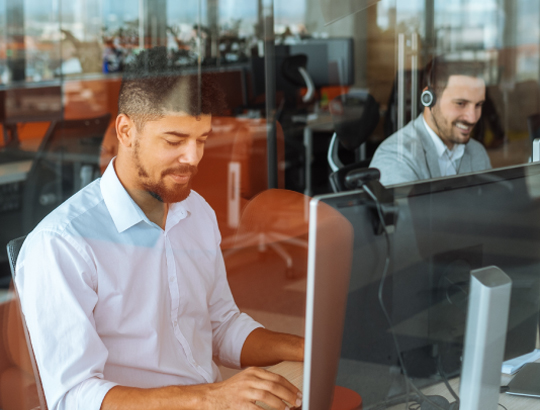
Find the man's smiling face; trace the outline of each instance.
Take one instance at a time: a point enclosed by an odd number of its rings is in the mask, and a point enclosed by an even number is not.
[[[211,131],[211,116],[205,114],[196,117],[181,112],[168,114],[157,120],[145,122],[140,130],[135,130],[135,138],[132,153],[134,162],[138,172],[138,187],[148,192],[154,197],[166,203],[173,203],[182,201],[187,198],[191,190],[191,183],[204,152],[204,145]]]
[[[442,94],[435,105],[431,110],[435,127],[430,124],[434,130],[445,144],[451,149],[454,144],[465,144],[469,141],[473,129],[480,118],[485,97],[485,84],[483,80],[478,78],[462,75],[453,75],[448,78],[448,83]]]

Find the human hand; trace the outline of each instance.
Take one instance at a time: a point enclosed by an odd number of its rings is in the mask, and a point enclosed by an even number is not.
[[[295,386],[282,376],[273,373],[259,368],[253,367],[247,369],[225,381],[208,385],[209,391],[205,398],[205,403],[209,409],[261,410],[255,403],[259,401],[277,410],[287,410],[292,408],[301,406],[301,392]]]

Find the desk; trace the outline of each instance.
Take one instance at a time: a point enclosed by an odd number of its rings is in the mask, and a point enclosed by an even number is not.
[[[26,180],[27,175],[31,168],[33,160],[24,160],[10,163],[0,164],[0,185],[12,183],[19,182]]]
[[[540,409],[540,399],[530,398],[517,396],[503,393],[499,398],[499,403],[506,407],[509,410],[536,410]],[[427,395],[439,395],[445,397],[451,402],[454,400],[443,383],[440,383],[421,390]],[[456,377],[450,380],[450,384],[455,391],[459,392],[459,378]],[[501,385],[507,385],[513,376],[506,375],[502,375]],[[390,407],[388,410],[400,410],[404,409],[404,404]],[[504,410],[499,405],[498,410]]]
[[[284,362],[268,368],[268,370],[285,377],[293,384],[300,389],[302,389],[303,375],[303,364],[296,362]],[[504,394],[500,394],[499,402],[509,410],[536,410],[540,409],[540,399],[523,397],[502,393]],[[421,390],[427,395],[442,395],[450,401],[454,400],[443,383],[440,383]],[[456,392],[459,390],[459,378],[453,378],[449,383]],[[513,376],[502,374],[501,379],[501,385],[507,385]],[[405,404],[400,404],[388,408],[388,410],[405,410]],[[259,404],[263,409],[270,409],[269,407]],[[503,410],[501,406],[499,410]]]

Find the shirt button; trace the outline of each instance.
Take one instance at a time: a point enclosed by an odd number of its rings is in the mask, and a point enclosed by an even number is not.
[[[174,326],[177,326],[178,322],[175,320],[173,323]]]
[[[171,283],[174,282],[174,277],[170,277],[169,280]]]

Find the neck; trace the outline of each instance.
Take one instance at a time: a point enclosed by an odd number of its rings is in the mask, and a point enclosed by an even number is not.
[[[169,206],[155,198],[147,191],[141,187],[137,178],[138,172],[136,167],[126,161],[119,155],[114,161],[113,166],[120,181],[130,196],[141,209],[150,221],[154,222],[164,230]]]
[[[435,133],[447,147],[450,150],[452,150],[454,146],[453,142],[449,141],[441,136],[441,131],[437,121],[434,116],[433,112],[433,108],[430,108],[432,109],[426,107],[423,112],[423,116],[425,120],[428,125]]]

